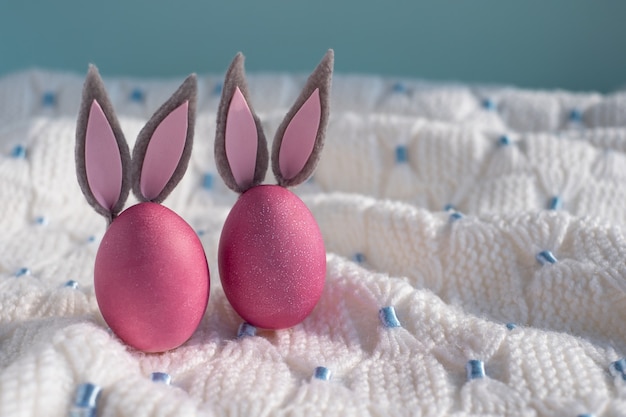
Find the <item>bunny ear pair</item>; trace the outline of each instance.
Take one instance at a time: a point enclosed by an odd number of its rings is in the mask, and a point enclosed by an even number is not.
[[[267,143],[259,120],[249,104],[248,93],[243,64],[244,58],[242,54],[237,54],[230,66],[226,75],[217,117],[217,130],[215,142],[215,157],[218,170],[228,187],[237,192],[242,193],[263,181],[268,165],[268,154]],[[307,81],[295,103],[285,117],[278,129],[272,146],[272,169],[279,185],[286,187],[298,185],[309,177],[316,167],[323,144],[329,111],[329,95],[333,66],[333,51],[329,50]]]
[[[96,211],[112,221],[122,209],[131,188],[140,201],[162,202],[182,178],[187,168],[192,148],[197,87],[195,75],[190,75],[173,95],[160,107],[139,133],[131,158],[128,146],[96,66],[91,66],[85,81],[76,134],[76,161],[78,181],[87,200]]]

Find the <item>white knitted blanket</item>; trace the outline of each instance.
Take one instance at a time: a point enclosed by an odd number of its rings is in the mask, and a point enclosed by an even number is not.
[[[216,257],[220,228],[235,198],[215,172],[212,143],[221,76],[201,77],[195,145],[189,171],[165,204],[183,216],[201,235],[212,275],[212,291],[206,316],[193,337],[179,349],[161,354],[143,354],[126,347],[109,332],[98,310],[92,284],[94,259],[106,222],[87,205],[76,182],[73,156],[75,123],[83,79],[80,75],[30,71],[0,78],[0,269],[0,416],[67,416],[78,386],[88,381],[103,388],[96,410],[99,417],[189,416],[480,416],[626,416],[626,363],[617,362],[626,352],[626,115],[626,92],[604,95],[400,81],[375,77],[335,76],[327,144],[314,179],[296,189],[319,221],[328,251],[327,283],[320,303],[308,319],[291,329],[236,338],[241,320],[230,307],[220,287]],[[104,79],[128,139],[132,141],[147,118],[175,90],[180,80]],[[270,137],[305,80],[304,75],[249,75],[251,97]],[[171,386],[151,381],[152,372],[167,372],[172,378]]]

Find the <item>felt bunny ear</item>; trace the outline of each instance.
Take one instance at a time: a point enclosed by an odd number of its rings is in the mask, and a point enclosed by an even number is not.
[[[132,178],[134,195],[141,201],[161,202],[167,197],[182,178],[187,168],[192,150],[195,119],[197,87],[196,75],[191,74],[178,89],[156,112],[139,133],[133,152]]]
[[[96,67],[92,65],[89,69],[84,85],[82,99],[77,123],[75,156],[78,182],[89,204],[99,213],[106,217],[109,222],[120,212],[128,196],[130,185],[129,173],[130,167],[130,155],[128,147],[101,78]]]
[[[318,162],[323,145],[329,112],[329,98],[334,58],[333,50],[329,50],[310,76],[296,101],[277,130],[272,149],[272,169],[279,185],[286,187],[298,185],[304,181],[313,173]]]
[[[268,165],[268,152],[266,140],[259,120],[249,104],[247,86],[244,69],[244,56],[240,53],[235,57],[226,73],[222,94],[217,116],[217,128],[215,142],[215,159],[218,171],[228,187],[237,192],[242,193],[248,189],[259,184],[263,181]]]

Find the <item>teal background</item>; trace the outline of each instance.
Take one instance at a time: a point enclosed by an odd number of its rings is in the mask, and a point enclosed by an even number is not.
[[[422,2],[413,0],[242,0],[220,1],[198,0],[107,0],[103,1],[79,0],[0,0],[0,75],[32,67],[71,70],[83,73],[89,62],[97,63],[103,75],[160,76],[181,76],[191,72],[222,73],[236,52],[244,51],[249,71],[310,71],[329,47],[336,50],[336,70],[343,73],[369,73],[439,80],[514,84],[521,87],[608,91],[626,84],[626,2],[617,0],[442,0]]]

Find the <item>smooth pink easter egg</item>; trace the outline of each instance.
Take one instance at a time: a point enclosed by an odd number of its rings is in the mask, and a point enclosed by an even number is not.
[[[97,301],[104,319],[116,335],[131,347],[148,352],[160,352],[176,348],[189,339],[199,324],[206,310],[209,294],[209,271],[203,247],[194,230],[179,216],[168,208],[156,203],[142,203],[124,210],[112,223],[102,239],[95,261],[94,282]]]
[[[312,311],[322,294],[326,272],[326,254],[321,232],[311,212],[297,196],[283,187],[272,185],[264,185],[251,188],[241,195],[226,219],[221,235],[218,252],[218,261],[221,281],[226,296],[237,313],[250,324],[264,329],[279,329],[292,327],[306,318]]]

